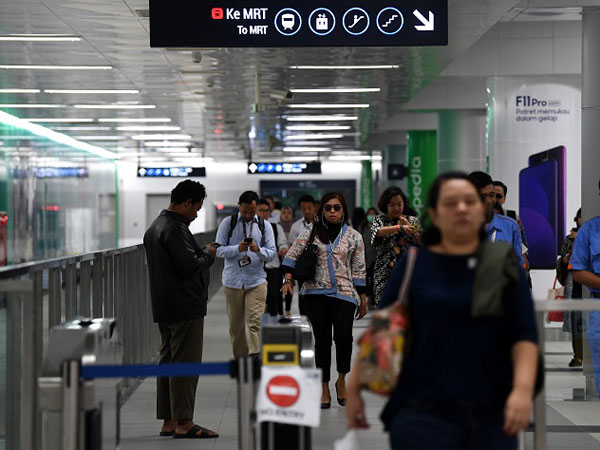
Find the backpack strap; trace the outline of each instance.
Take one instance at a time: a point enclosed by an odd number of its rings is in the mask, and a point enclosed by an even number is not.
[[[266,239],[265,234],[265,223],[264,219],[260,218],[259,217],[258,223],[259,229],[261,232],[261,247],[264,247]]]
[[[271,223],[271,225],[274,235],[275,245],[277,251],[278,249],[278,244],[277,246],[278,238],[278,231],[277,224]]]
[[[237,224],[238,213],[237,212],[231,216],[230,217],[230,225],[228,234],[227,245],[229,245],[233,232]]]

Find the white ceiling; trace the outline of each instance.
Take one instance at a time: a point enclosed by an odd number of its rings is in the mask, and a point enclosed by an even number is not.
[[[534,2],[535,10],[529,11],[529,1],[505,0],[449,0],[449,43],[448,47],[275,49],[150,49],[149,41],[148,1],[143,0],[78,0],[46,0],[27,3],[8,0],[0,3],[0,36],[15,34],[64,34],[82,37],[80,42],[0,42],[0,65],[71,65],[112,66],[112,70],[60,70],[0,69],[0,89],[21,88],[40,89],[38,94],[0,94],[1,104],[60,104],[61,108],[2,108],[7,112],[22,118],[77,118],[94,119],[90,124],[50,123],[49,127],[111,127],[103,130],[59,130],[72,136],[92,136],[90,143],[126,155],[138,153],[150,156],[159,152],[129,138],[144,132],[115,130],[114,126],[153,125],[178,126],[182,129],[171,133],[191,135],[189,156],[211,156],[220,161],[281,155],[281,129],[286,115],[313,114],[346,114],[360,117],[342,139],[329,140],[321,146],[342,150],[375,150],[362,145],[374,131],[458,56],[464,52],[494,24],[505,17],[515,20],[539,20],[543,15],[539,1]],[[273,91],[318,87],[358,87],[381,88],[378,93],[320,94],[296,94],[291,102],[283,102],[270,98]],[[393,64],[401,67],[391,70],[297,70],[290,65],[334,65]],[[368,109],[330,110],[291,110],[288,103],[351,103],[369,103]],[[48,94],[46,89],[137,89],[140,94]],[[77,109],[72,104],[116,104],[156,105],[155,109]],[[171,118],[171,123],[97,123],[102,118]],[[255,74],[260,73],[261,99],[266,113],[257,115],[251,113],[255,98]],[[254,123],[259,139],[265,130],[267,138],[250,142],[248,136]],[[121,136],[122,140],[97,141],[99,136]],[[578,14],[578,10],[568,10],[570,16]]]

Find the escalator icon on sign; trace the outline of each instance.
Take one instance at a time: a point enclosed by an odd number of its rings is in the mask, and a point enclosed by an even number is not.
[[[279,33],[285,36],[292,36],[296,34],[300,29],[302,25],[302,18],[300,14],[295,10],[291,8],[286,8],[279,11],[275,17],[275,27]]]

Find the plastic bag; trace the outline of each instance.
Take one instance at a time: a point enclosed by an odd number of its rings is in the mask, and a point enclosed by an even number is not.
[[[347,431],[343,438],[339,439],[334,442],[334,450],[360,450],[360,447],[356,430],[352,429]]]

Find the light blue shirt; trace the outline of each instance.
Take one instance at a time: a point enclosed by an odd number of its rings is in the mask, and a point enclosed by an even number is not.
[[[491,241],[507,242],[512,245],[517,255],[520,266],[524,266],[523,250],[520,227],[516,221],[504,215],[494,214],[494,216],[487,228],[488,238]]]
[[[574,243],[573,252],[570,261],[570,269],[577,271],[589,271],[600,277],[600,215],[585,222],[579,230]],[[590,292],[600,293],[600,290],[590,288]]]
[[[260,285],[266,282],[266,273],[264,269],[264,264],[276,257],[276,251],[273,231],[271,225],[268,221],[264,221],[265,227],[264,246],[262,246],[263,238],[258,222],[258,216],[254,217],[252,224],[244,224],[238,212],[237,222],[230,239],[227,243],[228,234],[230,229],[231,216],[223,219],[217,231],[216,242],[222,245],[217,250],[217,257],[225,258],[222,282],[225,287],[236,289],[249,289]],[[259,247],[258,254],[252,251],[240,252],[238,247],[244,238],[251,236]],[[241,268],[239,262],[245,255],[250,258],[251,263]],[[244,227],[246,232],[244,236]]]

